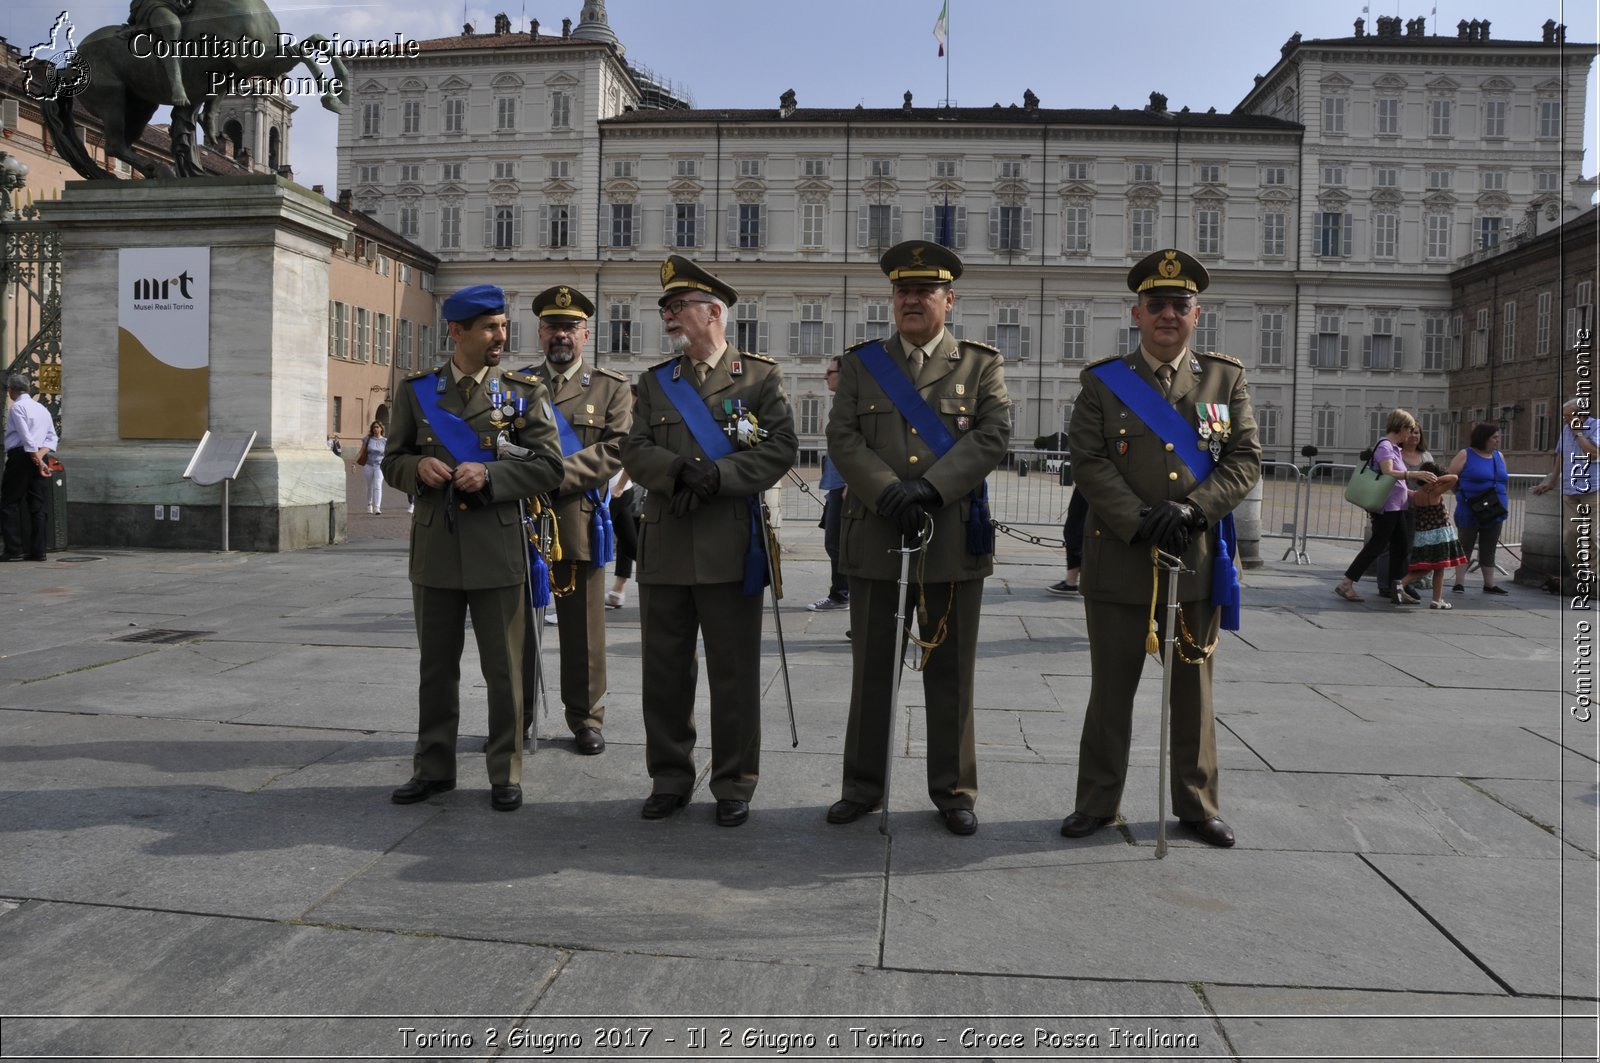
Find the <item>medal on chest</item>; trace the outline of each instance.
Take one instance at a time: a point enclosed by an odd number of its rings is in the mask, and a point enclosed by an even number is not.
[[[1220,403],[1196,403],[1196,430],[1200,438],[1199,447],[1209,451],[1213,459],[1219,458],[1225,441],[1231,437],[1231,419],[1228,405]]]

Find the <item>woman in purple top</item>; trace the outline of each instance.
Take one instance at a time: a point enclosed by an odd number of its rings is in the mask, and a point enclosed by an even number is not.
[[[1408,471],[1401,452],[1401,447],[1410,433],[1417,428],[1417,421],[1405,409],[1394,409],[1385,424],[1386,433],[1373,452],[1370,464],[1382,473],[1393,476],[1397,482],[1386,500],[1382,511],[1373,515],[1370,537],[1333,591],[1346,601],[1360,602],[1365,600],[1354,590],[1354,584],[1373,559],[1388,550],[1388,569],[1386,578],[1380,577],[1380,581],[1393,588],[1389,597],[1397,605],[1416,603],[1401,591],[1400,582],[1407,569],[1409,547],[1403,519],[1408,500],[1408,481],[1430,483],[1436,479],[1433,473],[1421,470]]]

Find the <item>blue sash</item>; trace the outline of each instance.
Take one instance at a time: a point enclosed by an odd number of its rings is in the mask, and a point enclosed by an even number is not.
[[[587,490],[584,495],[595,507],[592,513],[590,530],[592,563],[598,567],[603,567],[614,559],[615,549],[614,529],[609,510],[609,484]],[[570,457],[583,450],[583,444],[570,424],[552,400],[551,407],[558,431],[563,457]]]
[[[1201,445],[1195,426],[1175,409],[1157,390],[1141,378],[1125,361],[1119,359],[1096,366],[1093,371],[1124,404],[1178,454],[1198,481],[1203,481],[1214,470],[1215,462],[1206,446]],[[1218,545],[1213,557],[1211,602],[1222,612],[1221,628],[1232,631],[1239,631],[1241,596],[1238,575],[1233,559],[1236,549],[1235,519],[1230,511],[1218,524]]]
[[[708,460],[714,461],[733,454],[733,445],[718,426],[697,390],[680,374],[675,378],[673,372],[676,363],[670,362],[656,368],[655,375],[669,401],[681,415],[693,438]],[[759,596],[770,581],[766,550],[759,507],[761,502],[760,496],[751,496],[748,500],[750,515],[749,547],[745,558],[743,592],[747,596]]]
[[[955,445],[956,441],[939,416],[932,410],[909,377],[894,364],[881,341],[874,341],[857,350],[857,356],[900,414],[940,459]],[[971,507],[966,529],[968,553],[976,556],[993,555],[995,541],[988,503],[986,478],[969,496]]]
[[[493,448],[485,450],[480,444],[479,434],[461,417],[443,409],[438,403],[437,382],[441,373],[448,377],[448,367],[412,380],[411,385],[425,418],[433,428],[439,440],[459,464],[469,461],[486,463],[498,460]]]

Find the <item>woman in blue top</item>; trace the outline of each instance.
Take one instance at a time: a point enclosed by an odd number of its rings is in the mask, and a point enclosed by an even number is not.
[[[1508,510],[1506,465],[1498,447],[1502,432],[1497,424],[1481,422],[1474,425],[1469,436],[1469,445],[1450,462],[1447,473],[1457,474],[1455,519],[1459,532],[1463,552],[1470,562],[1475,543],[1478,550],[1479,570],[1483,579],[1483,591],[1488,594],[1507,595],[1507,591],[1496,584],[1495,554],[1504,517],[1492,523],[1478,524],[1467,500],[1489,490],[1494,490],[1503,510]],[[1455,569],[1452,593],[1465,594],[1464,576],[1468,566],[1464,565]]]
[[[1414,605],[1416,600],[1404,594],[1399,582],[1407,570],[1409,543],[1402,519],[1409,499],[1408,483],[1432,483],[1436,478],[1434,473],[1422,470],[1407,470],[1400,447],[1417,425],[1415,418],[1405,409],[1394,409],[1386,421],[1385,434],[1372,453],[1371,466],[1381,473],[1394,477],[1396,482],[1381,512],[1373,514],[1369,538],[1333,592],[1346,601],[1361,602],[1366,600],[1356,592],[1354,585],[1368,566],[1387,549],[1389,557],[1387,573],[1379,573],[1380,582],[1391,588],[1386,595],[1397,605]]]

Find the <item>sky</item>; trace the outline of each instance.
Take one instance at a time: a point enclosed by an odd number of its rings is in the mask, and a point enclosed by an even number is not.
[[[932,31],[943,0],[813,0],[802,6],[762,0],[704,0],[696,5],[647,0],[608,0],[607,15],[629,58],[689,91],[700,108],[773,107],[789,88],[803,107],[898,107],[909,89],[917,106],[934,106],[947,97],[962,107],[1019,103],[1030,88],[1044,107],[1144,107],[1152,90],[1167,95],[1171,109],[1230,111],[1279,57],[1282,45],[1297,30],[1306,39],[1350,36],[1366,5],[1355,1],[1220,0],[1196,9],[1154,4],[1137,10],[1090,0],[950,0],[949,85]],[[350,38],[432,38],[457,34],[465,21],[486,32],[502,9],[519,28],[538,17],[543,33],[559,33],[562,17],[578,22],[582,0],[466,0],[463,6],[420,0],[321,3],[283,0],[272,5],[285,31],[303,37],[318,32]],[[1458,20],[1488,19],[1496,39],[1538,40],[1547,17],[1567,25],[1569,43],[1600,41],[1596,1],[1522,0],[1379,0],[1364,13],[1371,33],[1377,16],[1425,17],[1429,33],[1454,37]],[[0,35],[22,49],[44,38],[64,5],[84,36],[91,29],[126,18],[127,0],[7,0],[0,12]],[[336,119],[312,97],[298,97],[289,155],[299,182],[336,192]],[[1585,176],[1596,173],[1597,76],[1592,69],[1587,90]]]

